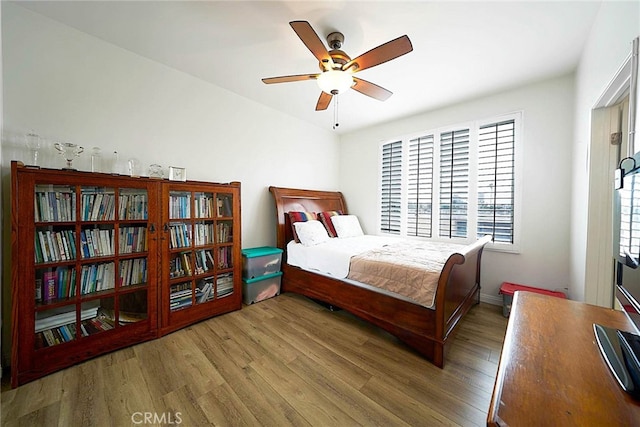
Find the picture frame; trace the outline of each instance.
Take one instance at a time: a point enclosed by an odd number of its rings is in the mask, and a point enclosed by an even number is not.
[[[186,168],[170,166],[169,169],[169,180],[174,181],[182,181],[182,182],[186,181]]]

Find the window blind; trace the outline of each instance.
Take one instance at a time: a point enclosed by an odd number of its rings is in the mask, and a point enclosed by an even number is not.
[[[439,175],[440,181],[439,233],[440,237],[467,237],[468,198],[469,192],[469,128],[440,133],[440,171]]]
[[[401,224],[402,175],[402,141],[396,141],[382,145],[382,152],[381,191],[381,209],[380,216],[381,220],[380,227],[380,231],[395,234],[400,234]]]
[[[492,234],[496,242],[514,243],[514,170],[515,120],[509,120],[501,122],[483,125],[479,127],[478,161],[478,219],[477,236],[480,237],[486,234]]]
[[[491,119],[462,123],[443,129],[428,130],[414,136],[381,145],[381,189],[380,232],[422,238],[449,239],[470,242],[487,234],[494,236],[494,242],[501,244],[504,250],[519,250],[518,226],[515,222],[520,201],[516,197],[518,159],[515,145],[519,143],[521,113],[517,112]]]
[[[412,236],[431,237],[432,233],[432,213],[433,179],[434,135],[429,135],[414,139],[409,141],[409,159],[407,183],[408,184],[407,195],[407,235]]]

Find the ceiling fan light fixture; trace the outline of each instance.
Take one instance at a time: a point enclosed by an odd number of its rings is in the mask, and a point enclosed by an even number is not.
[[[329,70],[320,74],[317,79],[318,85],[322,91],[328,94],[334,95],[343,93],[351,87],[354,83],[353,77],[350,73],[339,70]]]

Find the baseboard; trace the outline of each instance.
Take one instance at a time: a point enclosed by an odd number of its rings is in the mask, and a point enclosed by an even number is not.
[[[494,305],[502,306],[503,304],[503,300],[502,296],[498,296],[487,294],[481,293],[480,296],[480,301],[486,303]]]

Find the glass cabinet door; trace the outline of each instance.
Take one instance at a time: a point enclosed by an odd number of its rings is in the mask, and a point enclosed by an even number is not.
[[[169,284],[169,307],[172,312],[216,300],[232,294],[234,289],[233,269],[234,265],[233,254],[233,193],[217,193],[213,191],[198,191],[173,189],[168,192],[168,221],[167,225],[169,254],[168,280]]]
[[[136,323],[148,317],[148,192],[146,188],[125,188],[85,185],[76,186],[37,184],[34,191],[35,317],[35,349],[47,348]]]

